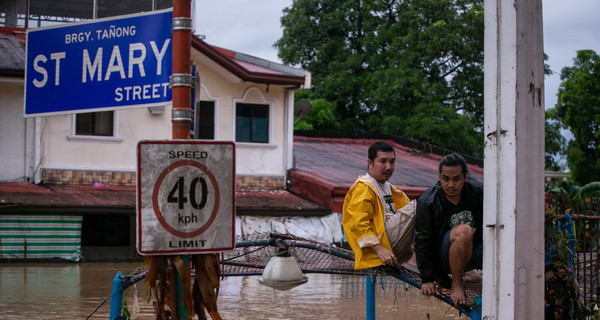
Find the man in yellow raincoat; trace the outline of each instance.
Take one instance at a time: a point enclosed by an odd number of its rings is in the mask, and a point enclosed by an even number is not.
[[[368,152],[368,171],[366,175],[359,176],[345,197],[342,215],[342,225],[349,244],[355,255],[354,269],[361,269],[375,267],[382,265],[397,265],[409,261],[408,266],[415,266],[412,244],[414,243],[415,203],[410,201],[403,191],[387,182],[394,172],[396,158],[395,151],[388,143],[380,141],[370,145]]]

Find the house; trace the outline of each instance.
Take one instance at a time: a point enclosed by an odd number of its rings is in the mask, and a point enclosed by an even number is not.
[[[171,106],[63,114],[23,118],[24,90],[25,28],[0,28],[0,115],[0,149],[2,153],[0,164],[0,221],[21,230],[2,239],[2,257],[49,257],[48,253],[72,260],[79,259],[79,243],[84,258],[99,259],[108,254],[119,257],[132,257],[135,253],[135,214],[136,146],[140,140],[163,140],[171,138]],[[321,217],[331,214],[331,210],[286,191],[287,172],[293,166],[293,129],[294,91],[310,85],[310,74],[302,70],[211,45],[198,37],[193,37],[191,59],[198,67],[201,80],[198,105],[201,121],[197,138],[208,140],[236,141],[236,211],[238,215],[273,215],[273,211],[293,212],[301,211],[302,215]],[[44,246],[31,235],[21,236],[26,228],[52,228],[62,242]],[[247,123],[252,123],[253,134],[247,134]],[[245,222],[237,224],[242,233]]]

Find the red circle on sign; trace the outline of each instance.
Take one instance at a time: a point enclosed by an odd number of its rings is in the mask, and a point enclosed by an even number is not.
[[[197,236],[207,230],[214,221],[217,215],[220,198],[220,194],[217,182],[215,178],[205,165],[197,162],[189,160],[182,160],[173,163],[164,169],[157,179],[154,186],[152,196],[152,201],[154,212],[159,222],[167,231],[176,236],[183,238],[189,238]],[[181,231],[174,228],[165,220],[159,207],[158,198],[159,189],[163,181],[168,174],[175,169],[186,165],[198,168],[206,174],[215,188],[215,205],[209,218],[205,224],[200,228],[194,231],[186,232]]]

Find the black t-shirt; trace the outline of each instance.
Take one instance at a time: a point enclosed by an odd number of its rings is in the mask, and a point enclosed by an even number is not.
[[[469,208],[468,201],[466,201],[466,191],[467,190],[463,189],[463,193],[460,200],[458,204],[456,205],[447,200],[446,196],[441,192],[442,201],[441,202],[443,208],[445,223],[444,222],[445,229],[444,233],[460,224],[464,223],[469,224],[472,228],[476,229],[476,225],[473,213],[471,208]]]

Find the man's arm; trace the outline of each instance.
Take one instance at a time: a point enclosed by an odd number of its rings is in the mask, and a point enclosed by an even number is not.
[[[373,250],[384,264],[391,265],[397,264],[397,260],[392,251],[386,248],[381,244],[375,228],[372,223],[374,216],[374,209],[375,205],[374,201],[379,201],[379,199],[367,185],[360,185],[352,190],[351,198],[348,202],[345,211],[346,216],[344,220],[344,228],[346,233],[352,233],[353,237],[357,240],[359,247],[364,250]]]

